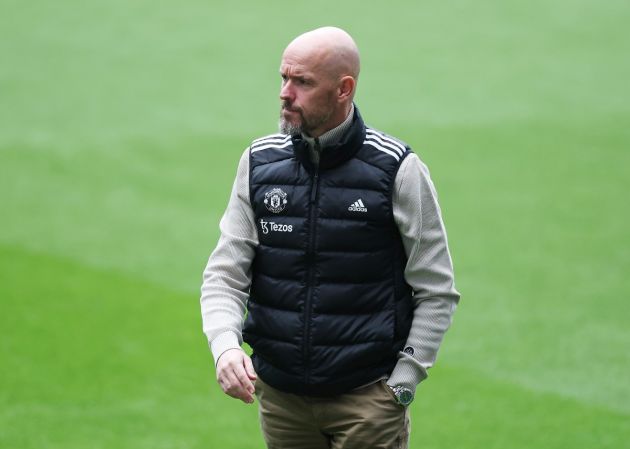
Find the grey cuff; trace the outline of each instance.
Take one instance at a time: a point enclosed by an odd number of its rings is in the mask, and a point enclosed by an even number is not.
[[[411,355],[401,352],[398,355],[399,359],[394,369],[386,382],[390,387],[399,386],[403,386],[410,389],[415,392],[417,385],[422,381],[428,377],[427,370],[415,359]]]
[[[218,361],[220,356],[226,351],[232,349],[241,349],[239,342],[239,338],[237,334],[231,331],[227,331],[222,333],[217,336],[210,342],[210,346],[214,359],[216,365]]]

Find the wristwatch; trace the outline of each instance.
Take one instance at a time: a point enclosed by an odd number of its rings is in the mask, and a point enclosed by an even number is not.
[[[412,402],[414,398],[414,394],[412,390],[403,386],[396,386],[392,388],[393,392],[396,399],[399,404],[406,407]]]

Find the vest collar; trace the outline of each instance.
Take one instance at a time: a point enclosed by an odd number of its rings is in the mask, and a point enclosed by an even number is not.
[[[339,142],[330,146],[322,148],[320,158],[319,166],[320,170],[330,169],[340,165],[352,158],[361,147],[365,137],[365,125],[355,104],[352,123]],[[305,140],[302,135],[296,134],[291,137],[293,145],[293,150],[296,157],[301,164],[310,172],[314,172],[317,168],[310,159],[309,152],[309,144]]]

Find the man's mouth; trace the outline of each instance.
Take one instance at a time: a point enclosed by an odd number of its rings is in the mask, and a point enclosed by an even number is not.
[[[299,109],[290,107],[286,105],[282,105],[282,111],[290,112],[294,113],[298,113],[300,112]]]

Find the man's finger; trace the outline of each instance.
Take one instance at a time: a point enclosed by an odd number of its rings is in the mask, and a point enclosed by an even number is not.
[[[255,388],[252,382],[256,377],[251,360],[241,349],[232,349],[224,352],[219,358],[217,362],[217,378],[224,392],[232,397],[240,399],[248,404],[254,401],[253,395]],[[249,365],[251,373],[246,369]],[[254,376],[253,380],[251,377],[252,372]]]
[[[231,370],[229,370],[225,373],[225,377],[228,385],[229,385],[227,389],[223,389],[225,393],[235,398],[241,399],[244,402],[249,403],[253,403],[253,398],[252,394],[248,391],[247,386],[242,383],[242,378],[245,378],[249,383],[249,381],[245,375],[244,371],[241,367],[242,373],[240,374],[235,372]]]
[[[240,399],[244,391],[245,391],[240,381],[236,375],[232,370],[227,370],[224,374],[225,384],[224,392],[229,395],[236,398]]]
[[[249,377],[243,364],[239,365],[240,366],[235,366],[234,373],[238,379],[241,385],[248,393],[253,394],[255,390],[254,386]]]
[[[250,357],[246,356],[244,358],[244,366],[248,376],[251,381],[252,379],[252,381],[257,379],[257,375],[254,369],[252,361]]]

